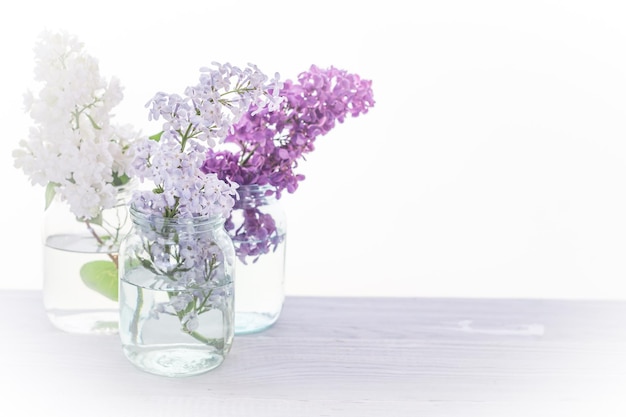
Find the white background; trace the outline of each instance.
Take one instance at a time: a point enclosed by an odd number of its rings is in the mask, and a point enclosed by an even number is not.
[[[626,14],[619,2],[531,1],[421,1],[389,0],[381,2],[322,1],[141,1],[14,1],[14,11],[0,16],[2,157],[2,249],[4,273],[0,275],[0,288],[41,288],[40,226],[44,192],[13,167],[11,152],[27,133],[30,121],[23,112],[22,94],[33,82],[33,46],[41,29],[64,29],[78,36],[98,59],[102,75],[119,77],[125,89],[125,101],[116,110],[117,118],[153,134],[144,105],[157,91],[179,92],[197,80],[198,68],[217,60],[241,66],[252,61],[267,73],[280,72],[283,79],[293,78],[313,64],[323,67],[333,65],[372,80],[376,103],[370,113],[347,121],[322,138],[300,171],[308,177],[296,192],[281,199],[288,215],[287,293],[291,294],[326,295],[581,298],[626,298],[626,197]]]

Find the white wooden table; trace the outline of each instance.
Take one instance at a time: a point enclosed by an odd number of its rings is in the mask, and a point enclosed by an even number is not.
[[[151,375],[134,368],[122,354],[117,336],[87,336],[66,334],[54,329],[47,321],[38,291],[0,291],[0,416],[170,417],[203,416],[291,417],[324,416],[461,416],[553,416],[626,416],[626,302],[459,299],[288,298],[280,321],[271,329],[261,334],[237,337],[229,357],[220,368],[201,376],[173,379]]]

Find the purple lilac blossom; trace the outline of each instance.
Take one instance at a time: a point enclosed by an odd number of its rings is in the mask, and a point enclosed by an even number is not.
[[[234,146],[236,151],[209,149],[202,170],[208,174],[216,174],[219,179],[242,185],[271,185],[278,200],[282,191],[295,192],[300,181],[304,180],[304,175],[295,172],[299,162],[308,153],[314,150],[314,142],[317,137],[327,134],[338,122],[342,124],[348,115],[354,117],[367,113],[374,103],[371,81],[362,79],[357,75],[333,67],[321,69],[313,65],[309,70],[300,74],[297,83],[287,79],[278,95],[284,99],[278,109],[250,107],[223,142]],[[267,217],[257,209],[242,209],[244,222],[235,226],[231,218],[226,223],[226,228],[234,242],[238,257],[246,264],[246,257],[254,257],[253,262],[262,254],[267,253],[281,242],[284,237],[277,233],[273,219]]]
[[[238,208],[236,203],[233,210],[240,210],[241,217],[235,225],[232,214],[225,223],[225,228],[232,238],[236,251],[237,256],[243,264],[248,264],[250,257],[253,263],[257,262],[260,256],[271,251],[275,251],[277,247],[284,239],[284,234],[279,231],[271,214],[263,213],[258,207],[244,208]]]
[[[295,192],[300,181],[304,180],[304,175],[295,173],[299,160],[304,159],[304,155],[314,150],[314,142],[317,137],[326,134],[349,115],[353,117],[366,113],[374,104],[371,81],[362,79],[357,75],[332,67],[328,69],[321,69],[313,65],[310,70],[299,74],[297,83],[287,79],[278,95],[284,98],[278,109],[265,107],[260,109],[254,106],[236,123],[230,134],[225,138],[224,143],[236,145],[237,151],[209,149],[202,168],[204,172],[217,174],[218,178],[242,185],[254,184],[261,185],[269,184],[275,189],[276,197],[280,198],[282,191]]]

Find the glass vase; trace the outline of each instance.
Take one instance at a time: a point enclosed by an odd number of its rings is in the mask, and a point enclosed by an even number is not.
[[[183,219],[147,215],[131,208],[132,228],[122,243],[120,250],[120,336],[124,353],[131,363],[149,373],[171,377],[197,375],[206,372],[220,365],[230,350],[234,334],[234,249],[231,239],[225,231],[223,218],[207,216]]]
[[[286,233],[286,215],[270,186],[242,185],[237,189],[239,196],[229,218],[224,226],[233,241],[237,258],[236,262],[237,278],[235,285],[236,296],[235,309],[235,334],[248,334],[262,331],[273,325],[277,320],[281,312],[285,296],[284,287],[285,279]]]
[[[116,206],[102,211],[99,217],[86,221],[78,220],[72,213],[68,204],[56,196],[45,211],[42,230],[43,250],[43,301],[45,310],[51,322],[56,328],[70,333],[93,334],[116,334],[118,329],[118,287],[117,268],[119,243],[130,228],[130,223],[127,206],[132,187],[131,183],[118,187]]]

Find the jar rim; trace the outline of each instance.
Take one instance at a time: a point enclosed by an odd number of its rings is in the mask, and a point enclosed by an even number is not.
[[[264,198],[275,199],[276,197],[276,188],[270,184],[265,184],[261,185],[257,184],[244,184],[238,186],[236,190],[237,195],[235,199],[235,208],[243,204],[248,204],[243,202],[244,200],[257,199],[266,199]]]
[[[140,222],[144,221],[160,225],[188,225],[209,224],[213,224],[217,225],[225,223],[225,218],[218,214],[213,214],[201,215],[190,217],[165,217],[155,213],[147,213],[138,209],[131,203],[129,210],[133,222]]]

